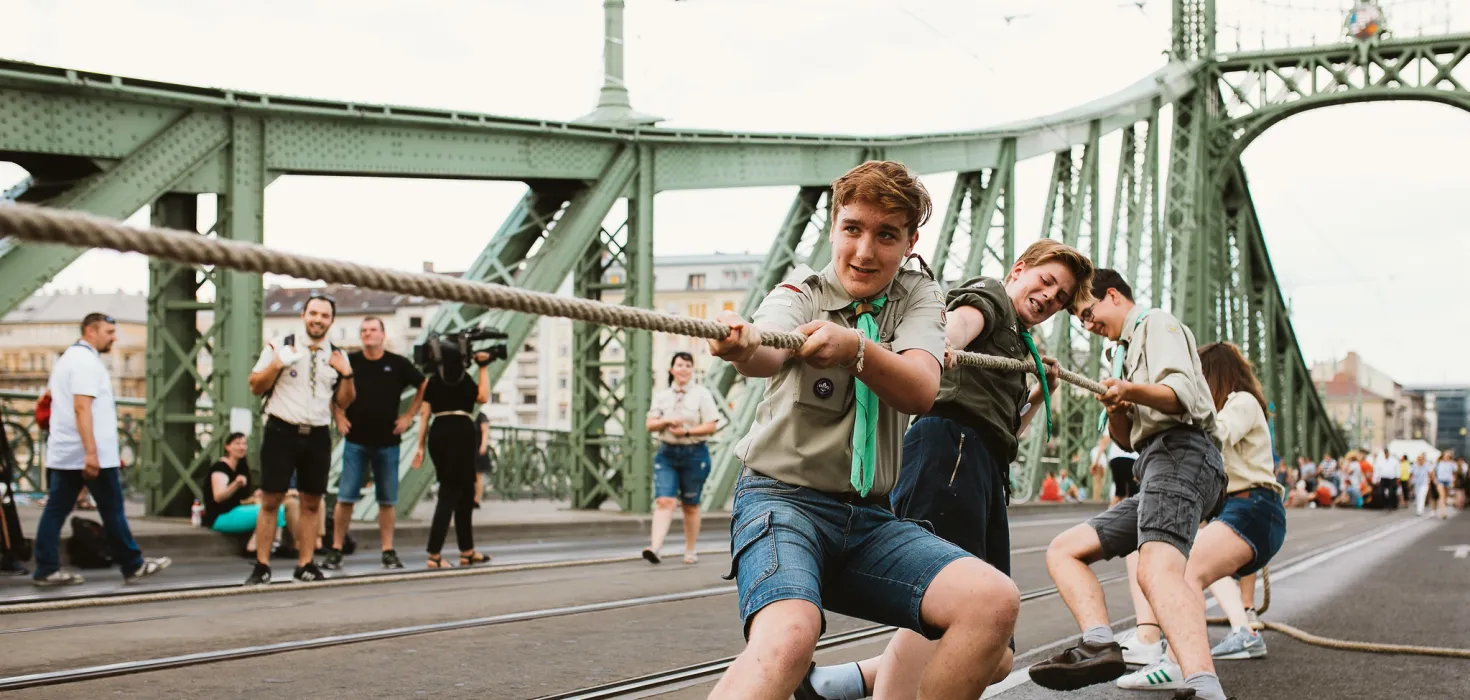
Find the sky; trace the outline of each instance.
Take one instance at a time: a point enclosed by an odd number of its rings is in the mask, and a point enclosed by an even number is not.
[[[1162,66],[1168,42],[1169,4],[1160,0],[999,0],[628,0],[626,75],[635,109],[664,117],[663,125],[749,131],[889,134],[977,128],[1066,109],[1123,88]],[[600,0],[449,0],[420,6],[385,0],[232,3],[221,0],[6,0],[0,54],[7,58],[155,80],[328,99],[459,109],[512,116],[572,119],[592,110],[601,81],[602,11]],[[1403,383],[1470,382],[1470,307],[1464,302],[1470,241],[1460,199],[1470,187],[1470,114],[1435,104],[1406,102],[1351,105],[1307,112],[1270,128],[1244,155],[1251,188],[1307,360],[1327,360],[1353,350]],[[266,242],[281,249],[405,269],[459,270],[471,263],[525,188],[518,183],[356,178],[284,177],[266,190]],[[655,254],[765,251],[795,193],[794,187],[660,193],[655,204]],[[1289,16],[1266,0],[1220,0],[1221,48],[1288,27],[1295,38],[1337,35],[1342,2],[1299,0]],[[136,256],[96,251],[87,254],[52,282],[58,289],[145,290],[147,263]],[[1018,248],[1039,236],[1049,157],[1018,165]],[[1420,0],[1404,7],[1421,26],[1465,30],[1449,13],[1450,0]],[[1109,219],[1117,136],[1103,144],[1104,221]],[[942,213],[954,174],[924,177]],[[941,215],[921,230],[918,252],[931,252]],[[0,162],[0,189],[25,176],[19,168]],[[412,236],[413,254],[403,252],[403,237]]]

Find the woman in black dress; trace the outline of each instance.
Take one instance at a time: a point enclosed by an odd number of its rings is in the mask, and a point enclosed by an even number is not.
[[[478,382],[466,374],[463,360],[457,348],[446,344],[441,349],[441,361],[437,372],[429,376],[422,407],[418,448],[411,465],[416,469],[422,466],[426,443],[440,486],[427,546],[429,568],[444,568],[448,566],[440,556],[451,517],[455,522],[461,566],[485,563],[491,558],[474,550],[472,524],[474,504],[475,464],[479,436],[474,416],[475,404],[486,403],[489,397],[488,354],[480,353],[475,358],[479,365]]]

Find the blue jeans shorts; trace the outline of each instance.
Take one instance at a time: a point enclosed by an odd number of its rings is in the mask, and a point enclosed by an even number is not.
[[[654,464],[654,498],[679,498],[683,505],[699,505],[703,487],[710,470],[711,458],[706,444],[678,445],[664,443],[655,455]]]
[[[1286,536],[1286,515],[1279,493],[1268,487],[1257,487],[1229,494],[1226,499],[1222,511],[1216,520],[1226,525],[1250,546],[1253,552],[1253,559],[1235,573],[1237,578],[1253,574],[1264,568],[1280,549]]]
[[[849,502],[844,497],[786,483],[748,471],[738,481],[731,520],[732,566],[725,578],[738,581],[739,612],[747,640],[753,616],[766,605],[783,600],[805,600],[824,610],[916,631],[932,641],[944,633],[923,623],[920,605],[930,583],[950,563],[972,555],[928,531],[927,524],[899,518],[879,505]]]
[[[930,523],[937,535],[985,561],[1006,575],[1010,575],[1010,538],[1006,498],[1006,470],[995,458],[977,430],[948,418],[930,416],[918,419],[906,433],[900,470],[891,498],[893,512],[902,518]]]
[[[359,502],[366,471],[371,467],[376,499],[379,505],[395,505],[397,496],[400,446],[396,444],[384,447],[367,446],[343,440],[342,467],[338,488],[338,502],[351,504]]]

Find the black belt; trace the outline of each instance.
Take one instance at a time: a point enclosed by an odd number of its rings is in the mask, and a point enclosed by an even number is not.
[[[267,427],[273,427],[293,431],[300,435],[309,435],[318,430],[326,430],[328,426],[322,425],[323,426],[300,425],[288,422],[274,415],[269,415],[266,422]]]

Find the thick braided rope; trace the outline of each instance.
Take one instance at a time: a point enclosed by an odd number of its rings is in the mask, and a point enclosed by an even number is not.
[[[544,316],[559,317],[601,325],[654,331],[715,340],[728,337],[730,327],[718,322],[678,316],[643,309],[431,274],[390,270],[360,264],[283,252],[258,244],[212,238],[188,232],[156,228],[138,229],[84,213],[18,203],[0,207],[0,233],[33,243],[63,244],[83,248],[103,248],[137,253],[181,263],[207,265],[254,273],[270,273],[435,299],[453,301]],[[1033,363],[960,351],[956,355],[961,364],[1006,371],[1037,372]],[[789,332],[762,332],[762,346],[793,350],[803,346],[805,335]],[[1105,390],[1100,384],[1064,369],[1062,379],[1100,395]]]

